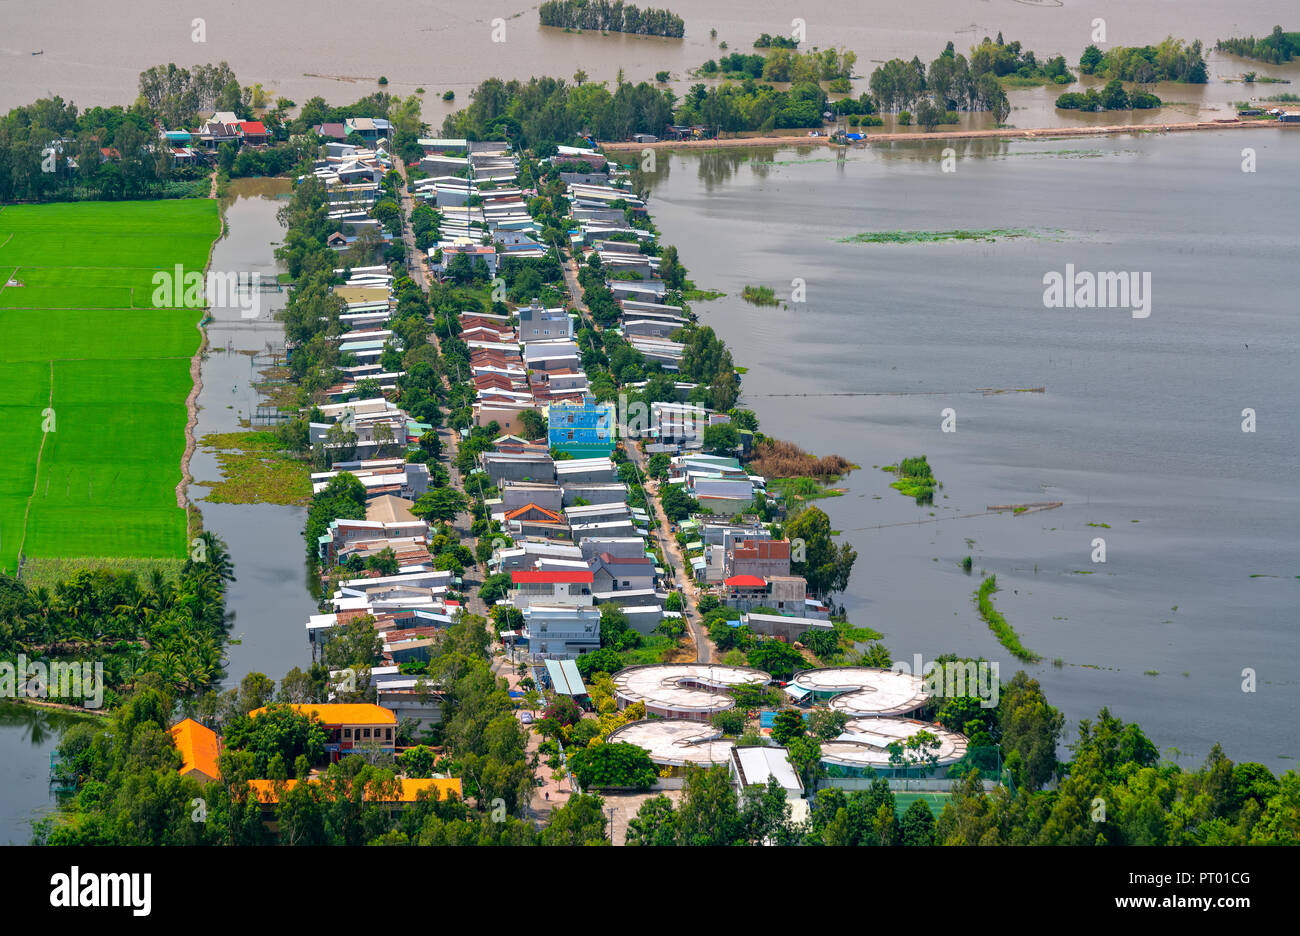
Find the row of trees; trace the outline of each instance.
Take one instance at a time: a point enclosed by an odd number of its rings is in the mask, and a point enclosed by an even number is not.
[[[0,202],[88,199],[142,198],[199,193],[198,187],[187,184],[207,174],[205,169],[175,167],[168,149],[160,145],[149,111],[136,107],[96,107],[84,111],[56,96],[12,109],[0,121]]]
[[[148,110],[168,128],[192,127],[216,111],[232,112],[244,120],[252,116],[253,88],[242,88],[228,62],[216,64],[202,64],[189,69],[172,64],[152,66],[139,75],[139,98]]]
[[[714,131],[765,130],[820,126],[828,95],[815,80],[796,82],[788,92],[751,80],[709,88],[702,84],[694,85],[680,103],[672,92],[644,82],[634,85],[620,79],[612,92],[602,84],[571,85],[554,78],[532,78],[527,83],[489,79],[472,92],[470,105],[445,119],[442,133],[474,139],[505,139],[543,154],[550,145],[578,143],[585,133],[600,139],[625,139],[638,131],[659,134],[670,124],[703,125]],[[844,112],[861,110],[853,100]]]
[[[1221,39],[1216,42],[1216,50],[1222,51],[1272,64],[1285,64],[1300,55],[1300,32],[1285,33],[1280,25],[1275,25],[1271,33],[1262,39],[1253,37]]]
[[[880,109],[893,112],[908,111],[925,103],[940,113],[955,109],[992,111],[997,121],[1002,123],[1011,110],[1007,95],[999,83],[996,68],[997,59],[990,54],[981,54],[978,67],[975,58],[969,63],[963,55],[955,52],[951,41],[941,55],[930,64],[928,71],[918,57],[908,62],[898,59],[889,60],[874,70],[869,80],[871,91]],[[1001,50],[1006,47],[994,44],[993,48]],[[988,50],[983,44],[979,49]]]
[[[1203,56],[1203,45],[1199,39],[1188,44],[1184,40],[1168,37],[1156,46],[1130,47],[1114,46],[1103,53],[1095,44],[1087,46],[1080,57],[1080,72],[1099,77],[1148,84],[1160,81],[1173,81],[1202,84],[1208,82],[1208,73]]]
[[[572,29],[584,29],[679,38],[684,35],[684,19],[666,9],[641,9],[622,0],[547,0],[538,7],[540,25]]]
[[[134,572],[120,572],[105,568],[82,570],[52,587],[30,587],[12,577],[0,577],[0,659],[12,661],[19,653],[35,658],[70,661],[88,660],[103,661],[107,704],[151,675],[171,686],[178,695],[192,696],[217,683],[223,676],[228,625],[225,612],[226,585],[234,580],[233,566],[224,543],[209,530],[200,534],[175,581],[155,566],[143,580]]]
[[[1058,97],[1055,106],[1061,109],[1077,109],[1087,111],[1141,109],[1159,108],[1162,104],[1161,99],[1153,94],[1145,92],[1128,93],[1119,79],[1112,79],[1100,92],[1093,87],[1082,93],[1070,92]]]
[[[729,82],[713,87],[698,84],[691,87],[675,112],[677,124],[704,126],[712,132],[769,131],[776,129],[821,126],[827,101],[826,91],[815,81],[796,83],[787,91],[777,91],[771,86],[748,79],[739,83]]]
[[[708,76],[719,73],[744,76],[771,81],[802,83],[851,79],[857,56],[851,50],[831,48],[803,53],[779,46],[767,55],[757,54],[732,53],[717,60],[709,59],[699,69],[700,74]]]
[[[645,82],[634,85],[620,78],[612,92],[602,84],[570,85],[556,78],[531,78],[527,83],[516,81],[505,82],[495,78],[485,80],[472,92],[470,105],[445,119],[443,133],[473,139],[507,139],[522,147],[534,147],[546,143],[566,144],[577,141],[583,133],[591,133],[601,139],[624,139],[638,131],[660,133],[673,119],[674,95]]]

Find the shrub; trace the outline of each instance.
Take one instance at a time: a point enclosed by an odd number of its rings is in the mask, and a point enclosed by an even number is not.
[[[574,725],[581,717],[581,711],[572,697],[565,695],[559,695],[550,703],[544,711],[544,717],[564,726]]]
[[[711,723],[725,734],[731,736],[738,736],[744,732],[747,720],[744,712],[736,707],[714,714],[711,719]]]
[[[653,786],[657,778],[657,770],[648,753],[639,746],[622,742],[600,744],[577,750],[569,757],[569,766],[579,784],[585,789],[596,787],[633,787],[644,791]]]
[[[576,666],[584,680],[590,680],[594,674],[602,672],[612,674],[616,673],[624,667],[620,656],[615,650],[608,648],[602,648],[595,651],[578,656]]]
[[[777,712],[773,722],[771,734],[772,738],[777,744],[784,745],[793,738],[802,736],[805,732],[803,714],[799,709],[787,708]]]

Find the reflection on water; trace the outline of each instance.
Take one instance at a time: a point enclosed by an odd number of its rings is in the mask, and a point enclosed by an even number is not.
[[[205,524],[228,544],[237,577],[228,590],[227,606],[233,620],[227,666],[227,685],[237,684],[248,672],[258,671],[278,680],[293,666],[304,666],[310,661],[303,626],[316,607],[307,589],[308,571],[302,533],[306,516],[303,508],[261,504],[243,505],[204,503],[205,488],[199,483],[190,489],[201,508]],[[275,315],[285,302],[286,294],[269,290],[260,294],[262,308],[256,318],[248,319],[239,308],[214,307],[208,329],[210,350],[204,359],[196,436],[247,429],[264,399],[254,386],[269,363],[269,353],[283,348],[283,330]],[[227,236],[214,248],[213,269],[261,274],[262,282],[272,282],[281,270],[274,258],[274,247],[284,236],[276,215],[293,186],[291,180],[258,178],[233,180],[223,200]],[[193,455],[192,474],[198,482],[215,480],[220,472],[214,453],[201,448]]]
[[[93,723],[98,717],[78,715],[28,704],[0,702],[0,844],[26,844],[31,838],[30,821],[52,811],[56,803],[48,783],[50,758],[64,730],[76,723]]]
[[[67,727],[78,722],[98,717],[79,715],[45,707],[27,704],[0,702],[0,730],[8,731],[14,730],[19,741],[33,746],[46,747],[56,742],[61,732]]]
[[[229,182],[220,200],[222,212],[226,211],[238,200],[248,198],[261,198],[273,200],[287,199],[293,192],[293,183],[291,179],[275,177],[237,178]]]

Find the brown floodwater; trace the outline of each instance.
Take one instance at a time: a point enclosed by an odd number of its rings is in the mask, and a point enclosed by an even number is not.
[[[1139,45],[1158,42],[1169,34],[1213,45],[1216,38],[1267,33],[1276,23],[1294,29],[1294,3],[1272,0],[1236,5],[1217,0],[1135,3],[1125,0],[917,0],[907,3],[810,1],[792,5],[774,0],[654,0],[641,6],[667,6],[686,19],[684,39],[570,33],[537,25],[536,4],[467,5],[438,0],[390,0],[381,11],[335,0],[311,3],[231,1],[177,6],[167,0],[118,0],[110,4],[88,4],[81,0],[47,0],[39,4],[0,0],[0,110],[55,93],[83,107],[127,103],[136,97],[138,73],[150,65],[171,62],[184,66],[226,60],[244,84],[261,83],[270,93],[302,103],[314,94],[343,105],[381,88],[376,79],[385,75],[390,93],[407,95],[426,88],[425,118],[436,127],[446,114],[465,104],[469,91],[486,77],[572,76],[580,67],[594,81],[613,81],[621,69],[630,80],[652,80],[655,73],[666,69],[679,96],[695,80],[687,73],[709,58],[748,48],[759,32],[788,33],[793,16],[806,20],[807,46],[843,46],[858,53],[856,95],[877,63],[896,56],[931,61],[950,40],[960,51],[999,31],[1045,58],[1060,53],[1073,63],[1091,39],[1094,18],[1105,19],[1108,44]],[[1206,55],[1212,80],[1208,86],[1163,85],[1155,89],[1175,110],[1134,113],[1134,120],[1155,122],[1225,114],[1231,101],[1248,97],[1243,85],[1224,81],[1250,69],[1264,75],[1300,80],[1300,64],[1272,67],[1210,52]],[[1011,123],[1022,127],[1114,122],[1112,116],[1057,112],[1052,105],[1059,88],[1013,90]],[[988,115],[964,116],[965,126],[983,127]],[[204,17],[204,42],[195,42],[195,17]],[[1288,90],[1286,85],[1256,85],[1257,94]],[[494,19],[504,25],[504,41],[493,41]],[[451,103],[440,98],[449,89],[457,95]]]

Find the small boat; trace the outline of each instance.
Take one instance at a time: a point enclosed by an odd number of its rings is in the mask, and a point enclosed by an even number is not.
[[[34,51],[30,54],[35,55],[41,55],[43,54],[43,50],[39,50],[41,51]]]

